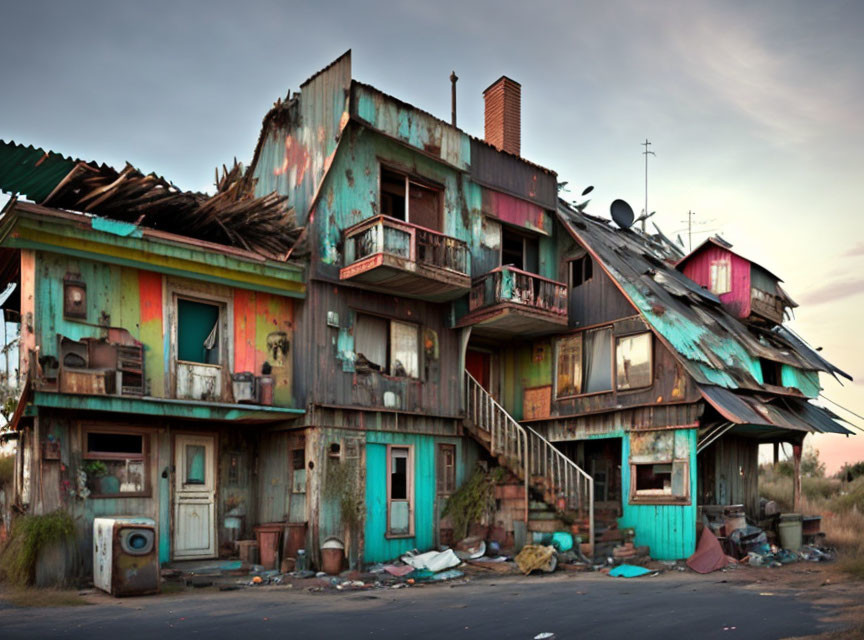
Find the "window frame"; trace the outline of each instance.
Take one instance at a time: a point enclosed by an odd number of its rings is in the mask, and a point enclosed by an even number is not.
[[[456,444],[451,443],[446,443],[438,442],[436,448],[436,495],[443,497],[449,497],[457,490],[456,472],[457,462],[456,464],[457,452]],[[447,468],[444,453],[446,451],[452,452],[452,470],[449,478],[447,475]],[[452,484],[448,487],[447,479],[452,480]]]
[[[522,245],[522,260],[521,264],[512,266],[515,268],[530,274],[539,275],[540,267],[540,235],[508,224],[502,224],[500,233],[501,237],[498,255],[498,267],[504,267],[505,265],[503,256],[504,252],[505,233],[520,238]],[[536,271],[529,269],[527,263],[529,251],[528,250],[528,243],[533,243],[536,249],[535,254],[537,257]]]
[[[655,381],[654,376],[654,356],[655,352],[653,334],[650,330],[618,335],[613,335],[614,339],[613,350],[614,348],[614,371],[615,389],[617,393],[627,393],[647,389],[653,386]],[[618,345],[620,340],[635,338],[645,335],[649,336],[649,345],[648,349],[649,359],[649,383],[636,387],[619,388],[618,383]]]
[[[223,336],[226,318],[227,306],[224,301],[197,297],[183,293],[174,292],[173,307],[175,318],[173,334],[174,360],[178,363],[199,366],[225,368],[228,350],[226,342],[228,336]],[[220,330],[217,338],[218,352],[218,364],[185,360],[179,359],[180,308],[178,303],[182,300],[216,307],[218,311],[217,322]]]
[[[555,342],[554,377],[554,400],[578,398],[611,393],[617,393],[616,380],[617,376],[616,361],[616,336],[613,323],[584,328],[566,335],[558,337]],[[610,389],[587,392],[582,391],[585,384],[585,334],[605,330],[611,331],[610,350],[611,363],[610,368]],[[562,341],[572,339],[576,336],[580,337],[581,348],[580,379],[579,391],[576,393],[559,395],[558,385],[559,369],[559,348]]]
[[[444,227],[444,199],[445,189],[443,185],[425,179],[415,175],[403,168],[379,159],[378,182],[378,189],[379,209],[382,215],[416,226],[441,233]],[[437,196],[437,214],[438,228],[432,228],[425,225],[421,225],[411,220],[410,206],[411,184],[423,189],[435,192]],[[404,219],[397,218],[389,214],[383,212],[383,193],[382,188],[384,171],[403,177]]]
[[[726,258],[713,259],[709,264],[709,291],[716,295],[724,295],[732,292],[732,264],[730,259]],[[717,284],[721,265],[726,273],[725,282],[726,288],[722,291]]]
[[[571,291],[584,285],[594,279],[594,262],[590,254],[586,252],[582,255],[568,260],[568,268],[567,272],[568,280],[568,289]],[[574,270],[576,263],[581,263],[582,279],[578,284],[574,284]],[[590,265],[590,274],[586,279],[585,274],[587,265]]]
[[[411,538],[415,537],[415,505],[416,499],[414,477],[415,473],[414,454],[414,445],[388,444],[386,450],[386,517],[385,538],[392,539]],[[393,500],[391,496],[392,488],[391,480],[392,470],[392,452],[395,448],[407,450],[406,477],[406,500]],[[409,525],[408,532],[391,532],[391,506],[392,502],[406,502],[408,506],[408,517]]]
[[[88,498],[107,498],[105,499],[148,497],[152,497],[151,466],[151,430],[135,427],[95,425],[91,423],[80,423],[82,463],[92,460],[97,461],[119,461],[138,460],[142,461],[143,490],[137,492],[103,493],[91,492]],[[142,437],[142,454],[116,452],[104,452],[90,453],[88,446],[88,437],[89,433],[97,433],[117,435],[137,435]]]
[[[364,316],[375,319],[386,321],[386,363],[380,363],[382,368],[377,373],[398,379],[413,380],[423,380],[423,354],[421,330],[423,326],[418,323],[371,313],[357,309],[354,313],[354,327],[355,331],[358,321]],[[417,376],[408,375],[404,376],[395,375],[392,371],[393,349],[393,332],[392,327],[394,322],[403,325],[413,326],[416,330],[417,366]],[[357,354],[356,345],[356,335],[352,332],[354,340],[354,349],[355,359]],[[370,373],[375,370],[371,369],[367,371],[361,371],[357,373]]]
[[[628,503],[635,505],[690,505],[692,501],[692,488],[690,480],[690,459],[674,458],[641,462],[629,461],[630,469],[630,482]],[[664,494],[648,494],[637,492],[637,466],[667,464],[672,466],[670,482],[675,475],[676,466],[683,465],[684,495]]]

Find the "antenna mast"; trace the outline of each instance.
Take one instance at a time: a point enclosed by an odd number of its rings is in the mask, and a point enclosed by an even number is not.
[[[645,142],[639,144],[646,149],[642,152],[645,157],[645,202],[641,224],[641,229],[644,235],[646,227],[646,221],[648,214],[648,155],[657,156],[654,152],[649,150],[649,147],[652,143],[646,138]]]

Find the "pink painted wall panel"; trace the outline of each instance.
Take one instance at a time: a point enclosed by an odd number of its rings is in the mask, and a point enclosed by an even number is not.
[[[748,260],[718,246],[708,245],[700,253],[691,257],[683,267],[683,271],[689,278],[705,288],[710,288],[710,267],[713,261],[728,260],[731,266],[731,292],[718,296],[729,311],[741,319],[749,316],[751,311],[750,303],[751,297],[750,264]]]
[[[504,222],[549,234],[551,230],[542,207],[522,199],[488,189],[483,189],[483,212],[499,219]]]

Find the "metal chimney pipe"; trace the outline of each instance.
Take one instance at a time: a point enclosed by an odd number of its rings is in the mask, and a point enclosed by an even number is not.
[[[451,86],[451,121],[453,126],[456,127],[457,125],[456,98],[456,85],[458,78],[454,71],[452,71],[450,76]]]

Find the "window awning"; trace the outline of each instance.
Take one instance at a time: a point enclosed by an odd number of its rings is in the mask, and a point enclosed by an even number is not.
[[[700,391],[705,400],[712,406],[726,419],[736,424],[765,426],[802,432],[821,433],[834,433],[852,436],[853,432],[840,424],[841,418],[829,410],[812,404],[804,399],[776,396],[769,398],[734,392],[716,386],[700,385]]]

